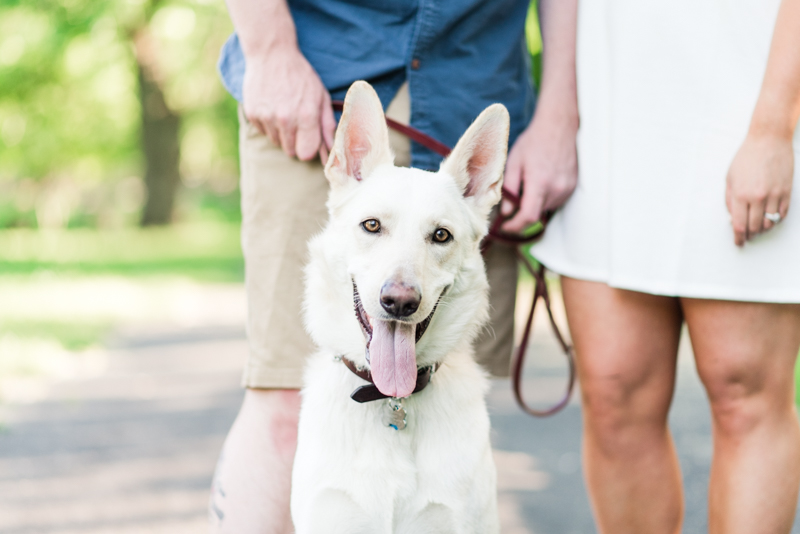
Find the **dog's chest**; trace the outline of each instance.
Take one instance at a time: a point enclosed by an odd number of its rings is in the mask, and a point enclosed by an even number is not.
[[[400,431],[386,425],[386,416],[392,412],[387,400],[359,404],[348,398],[347,392],[361,384],[324,361],[309,368],[301,415],[294,483],[305,485],[310,494],[322,488],[333,488],[347,492],[364,510],[414,510],[432,502],[446,503],[455,509],[466,505],[477,483],[483,484],[489,492],[493,491],[494,469],[491,460],[488,417],[481,393],[482,383],[464,384],[461,376],[461,387],[451,388],[446,376],[435,376],[428,388],[403,401],[407,425]],[[479,373],[474,378],[482,379]]]

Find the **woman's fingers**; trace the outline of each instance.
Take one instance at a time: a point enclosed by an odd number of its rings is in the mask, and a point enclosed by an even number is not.
[[[529,190],[531,191],[523,191],[520,208],[513,218],[503,224],[503,229],[508,232],[515,233],[524,231],[529,226],[539,221],[541,217],[541,212],[544,199],[541,191]]]
[[[727,178],[726,200],[731,216],[736,244],[740,246],[759,233],[773,228],[777,223],[765,219],[765,214],[779,214],[782,220],[787,214],[793,182],[794,170],[793,151],[791,139],[769,134],[750,132],[740,147],[732,162]]]
[[[785,219],[787,217],[790,204],[790,195],[786,195],[782,196],[779,209],[779,212],[781,216],[781,219]]]
[[[512,149],[508,157],[503,184],[503,188],[520,198],[520,186],[522,179],[522,163],[519,154],[520,151]],[[506,217],[511,215],[514,211],[515,207],[510,201],[504,198],[501,202],[501,214]]]
[[[763,231],[765,208],[765,200],[751,200],[748,204],[748,206],[747,240],[752,239]]]
[[[748,220],[748,207],[747,203],[733,196],[730,201],[731,205],[731,223],[733,228],[735,244],[738,246],[743,246],[747,238]]]
[[[774,222],[766,218],[766,214],[780,214],[780,205],[781,201],[780,197],[776,195],[774,196],[771,195],[766,202],[765,211],[765,215],[763,223],[763,230],[765,231],[769,230],[775,226]]]

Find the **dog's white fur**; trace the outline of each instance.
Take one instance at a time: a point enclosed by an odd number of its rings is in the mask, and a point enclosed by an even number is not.
[[[306,328],[320,349],[311,359],[306,371],[292,484],[291,511],[297,534],[494,533],[499,530],[496,506],[496,475],[491,453],[489,419],[484,400],[488,380],[473,358],[472,341],[487,318],[487,282],[479,245],[486,232],[490,210],[499,201],[507,148],[509,117],[502,104],[487,108],[472,124],[437,173],[394,167],[383,111],[375,91],[365,82],[358,82],[350,88],[325,173],[331,184],[328,225],[309,244],[311,260],[306,270]],[[380,288],[389,278],[418,286],[422,296],[418,310],[407,319],[416,324],[428,316],[444,291],[428,329],[415,347],[418,367],[441,363],[427,388],[403,400],[408,416],[407,428],[398,431],[384,425],[381,420],[388,409],[385,399],[361,404],[350,399],[350,392],[366,383],[333,358],[341,354],[366,368],[365,339],[354,313],[352,282],[356,283],[366,311],[375,321],[388,318],[379,303]],[[434,243],[430,235],[441,226],[453,233],[452,242]],[[364,219],[379,219],[382,232],[372,235],[360,226]]]

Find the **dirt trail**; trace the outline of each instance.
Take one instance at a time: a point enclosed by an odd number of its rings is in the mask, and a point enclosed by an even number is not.
[[[190,287],[188,301],[213,309],[216,302],[224,321],[205,311],[189,324],[166,320],[121,329],[99,356],[104,364],[90,374],[52,381],[27,402],[0,405],[0,534],[53,533],[163,533],[176,534],[206,532],[206,507],[211,477],[218,452],[241,402],[240,372],[248,350],[238,312],[231,317],[230,306],[243,306],[242,287],[212,288],[206,294],[200,285]],[[489,396],[500,491],[499,502],[505,534],[585,534],[594,531],[580,467],[580,409],[574,401],[561,415],[545,420],[529,419],[516,408],[505,381],[495,381]],[[711,449],[709,420],[705,397],[695,374],[688,345],[684,343],[671,422],[683,468],[687,501],[686,534],[706,531],[705,498]],[[536,377],[526,385],[532,400],[556,399],[563,384],[563,361],[541,317],[538,322],[530,353]]]

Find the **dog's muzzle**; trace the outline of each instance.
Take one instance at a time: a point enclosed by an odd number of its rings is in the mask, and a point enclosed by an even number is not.
[[[366,344],[368,347],[372,339],[373,331],[370,319],[363,306],[362,301],[355,282],[353,280],[353,296],[355,313],[366,340]],[[422,321],[416,325],[415,336],[415,343],[418,343],[424,334],[428,327],[437,308],[439,301],[444,293],[443,291],[433,308],[430,314]],[[368,351],[367,353],[367,361],[369,361]]]

